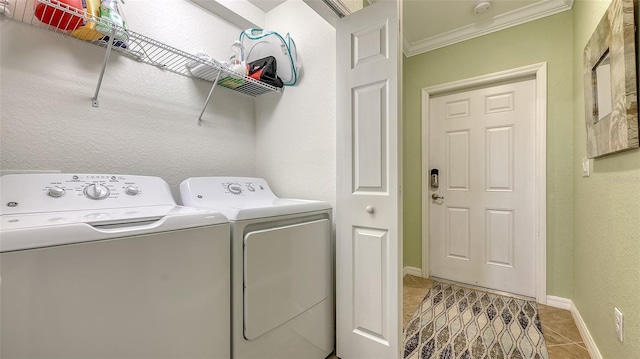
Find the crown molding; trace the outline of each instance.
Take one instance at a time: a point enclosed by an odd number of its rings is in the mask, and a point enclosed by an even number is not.
[[[571,9],[573,4],[574,0],[542,0],[538,2],[523,8],[499,15],[493,18],[490,23],[478,23],[465,26],[422,40],[411,43],[405,36],[403,40],[403,51],[406,57],[410,57],[484,35],[522,24]]]

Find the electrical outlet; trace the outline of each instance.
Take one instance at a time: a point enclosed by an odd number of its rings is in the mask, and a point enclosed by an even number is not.
[[[618,308],[614,308],[615,328],[618,340],[623,343],[624,337],[624,318],[623,314]]]

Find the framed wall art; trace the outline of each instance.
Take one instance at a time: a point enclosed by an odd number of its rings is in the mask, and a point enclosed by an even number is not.
[[[639,147],[638,99],[635,22],[635,7],[634,0],[613,0],[595,30],[584,51],[585,121],[586,125],[587,157],[592,158]]]

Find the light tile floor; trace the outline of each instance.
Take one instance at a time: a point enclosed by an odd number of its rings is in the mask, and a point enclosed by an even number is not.
[[[538,304],[538,310],[549,355],[549,359],[591,359],[587,350],[570,312],[565,310]],[[403,325],[406,325],[409,319],[419,306],[427,292],[433,285],[433,280],[408,275],[403,278],[403,284],[404,288],[403,293]]]
[[[590,359],[590,356],[583,341],[570,312],[565,310],[538,304],[538,310],[549,355],[549,359]],[[403,278],[403,326],[406,325],[410,318],[417,309],[427,292],[433,285],[433,280],[409,275]],[[328,359],[338,359],[333,353]]]
[[[538,311],[541,323],[543,328],[543,332],[549,353],[550,359],[591,359],[584,342],[576,326],[570,311],[538,304]]]

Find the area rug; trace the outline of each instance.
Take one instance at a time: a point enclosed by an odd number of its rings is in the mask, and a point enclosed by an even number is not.
[[[408,323],[404,333],[404,359],[545,359],[549,358],[541,327],[535,302],[488,293],[436,281]]]

